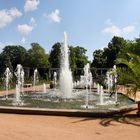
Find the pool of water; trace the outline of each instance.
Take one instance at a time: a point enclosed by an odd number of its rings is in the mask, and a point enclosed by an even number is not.
[[[13,106],[23,107],[36,108],[63,109],[75,109],[82,110],[101,111],[108,111],[112,109],[116,109],[126,107],[131,105],[134,104],[134,103],[135,102],[126,96],[120,93],[118,93],[118,101],[116,104],[115,101],[114,93],[111,97],[109,93],[104,93],[104,104],[102,105],[100,105],[100,101],[99,96],[100,95],[95,92],[91,91],[88,95],[88,108],[85,108],[86,96],[86,90],[74,90],[72,96],[72,98],[68,99],[62,98],[62,95],[58,89],[50,89],[45,92],[44,91],[32,92],[27,92],[23,94],[21,94],[21,100],[20,104],[16,104],[15,98],[15,94],[12,94],[8,96],[8,99],[4,99],[6,98],[3,96],[0,97],[0,106]]]

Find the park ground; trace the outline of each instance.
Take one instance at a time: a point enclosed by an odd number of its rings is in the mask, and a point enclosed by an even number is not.
[[[136,116],[136,111],[132,111],[131,113],[123,115],[124,116],[119,116],[112,118],[91,118],[75,117],[53,116],[49,116],[29,115],[7,114],[0,114],[0,140],[139,140],[140,138],[140,118]]]

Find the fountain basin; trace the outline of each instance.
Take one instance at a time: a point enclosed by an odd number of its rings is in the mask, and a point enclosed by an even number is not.
[[[113,116],[113,115],[129,111],[135,109],[136,109],[135,103],[134,101],[130,99],[125,97],[123,94],[119,93],[118,92],[118,96],[120,101],[121,102],[117,104],[113,103],[114,98],[111,99],[107,93],[105,93],[105,100],[106,104],[102,105],[98,105],[99,100],[99,96],[97,93],[93,92],[89,93],[89,106],[90,107],[86,108],[81,107],[85,105],[85,90],[80,90],[73,92],[74,96],[70,99],[61,98],[61,94],[57,91],[53,91],[56,93],[51,92],[54,90],[47,90],[47,94],[42,91],[34,92],[28,92],[22,95],[21,100],[22,98],[22,104],[18,105],[14,105],[13,102],[14,98],[14,94],[9,95],[9,99],[7,100],[2,100],[5,98],[1,97],[0,98],[0,112],[3,113],[12,113],[23,114],[44,115],[52,115],[67,116],[96,117],[102,117]],[[109,103],[107,102],[110,101]]]
[[[68,110],[64,109],[49,109],[37,108],[33,108],[17,107],[10,107],[0,106],[0,113],[4,113],[21,114],[38,115],[44,115],[59,116],[63,116],[80,117],[111,117],[117,114],[119,114],[127,112],[134,110],[136,110],[137,109],[135,105],[131,105],[131,106],[124,107],[119,109],[110,109],[110,110],[105,112],[103,111],[98,112],[98,111],[82,110],[76,110],[72,109]]]

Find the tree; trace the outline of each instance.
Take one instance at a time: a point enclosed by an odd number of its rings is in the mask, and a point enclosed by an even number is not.
[[[129,56],[126,55],[126,51],[128,53],[132,53],[137,55],[140,56],[140,38],[136,38],[136,39],[131,41],[129,40],[126,41],[126,43],[125,47],[123,47],[120,51],[118,55],[120,57],[125,57],[125,58]]]
[[[37,43],[31,43],[32,48],[27,51],[27,54],[26,65],[30,67],[36,68],[37,67],[48,67],[49,65],[48,56],[49,58],[48,54],[46,54],[44,49]]]
[[[84,47],[75,46],[77,47],[69,46],[69,57],[70,67],[73,73],[73,75],[77,75],[75,73],[77,68],[83,68],[86,63],[87,65],[88,59],[86,55],[86,49],[82,48]],[[55,43],[52,47],[49,57],[50,67],[53,68],[60,68],[61,58],[61,44],[58,42],[59,43]],[[78,72],[79,76],[81,73],[82,72]]]
[[[15,69],[17,65],[17,64],[21,64],[23,65],[25,64],[26,54],[26,49],[23,47],[19,45],[20,46],[10,45],[12,46],[8,45],[10,46],[6,46],[3,50],[1,54],[2,63],[2,67],[8,67],[6,66],[11,67],[13,67]]]
[[[111,68],[112,68],[115,63],[115,61],[119,52],[120,52],[120,50],[126,46],[126,41],[121,37],[114,36],[110,42],[108,44],[108,48],[104,48],[104,56],[106,56],[106,67]]]
[[[86,56],[86,52],[87,50],[82,47],[77,46],[75,47],[71,46],[69,47],[70,49],[70,63],[71,67],[73,70],[77,68],[83,68],[88,62],[88,57]]]
[[[73,72],[73,76],[76,80],[79,79],[80,75],[83,74],[83,71],[77,69],[79,68],[83,68],[88,62],[88,57],[86,56],[86,52],[87,50],[85,48],[77,46],[75,47],[71,46],[69,47],[70,51],[70,65]]]
[[[126,40],[125,40],[121,37],[114,36],[110,42],[109,42],[107,47],[102,50],[98,49],[100,50],[96,50],[93,52],[93,56],[92,67],[102,68],[106,67],[107,68],[112,68],[115,63],[115,61],[117,57],[118,53],[119,55],[120,50],[126,46]]]
[[[128,94],[131,94],[136,95],[136,92],[137,90],[140,86],[140,56],[137,55],[132,53],[127,53],[126,56],[127,54],[127,58],[122,57],[118,57],[116,61],[117,64],[122,64],[128,66],[124,68],[120,68],[118,72],[119,72],[119,82],[124,85],[128,85],[128,83],[130,87],[129,89],[131,90],[128,90]]]
[[[100,49],[99,50],[95,50],[93,53],[93,60],[91,64],[91,67],[102,68],[106,67],[106,56],[104,56],[104,51]]]
[[[51,69],[52,68],[60,68],[60,64],[61,50],[61,45],[58,41],[57,43],[55,43],[52,47],[49,57],[49,61]]]

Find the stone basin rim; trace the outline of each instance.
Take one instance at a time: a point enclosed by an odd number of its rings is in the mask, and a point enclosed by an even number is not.
[[[125,113],[130,111],[137,110],[137,108],[135,104],[131,105],[127,106],[129,107],[123,107],[123,108],[106,111],[96,111],[84,110],[68,109],[57,109],[41,108],[36,108],[20,107],[14,107],[0,106],[0,113],[18,114],[35,115],[42,115],[57,116],[61,116],[78,117],[111,117],[118,114]]]

